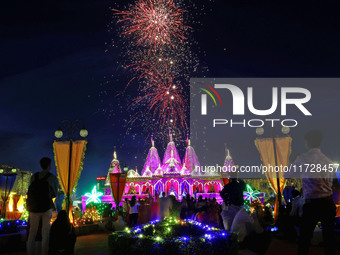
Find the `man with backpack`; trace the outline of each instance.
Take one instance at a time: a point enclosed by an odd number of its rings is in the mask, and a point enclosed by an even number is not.
[[[46,157],[45,157],[40,160],[42,171],[36,173],[32,176],[30,185],[28,191],[26,205],[27,203],[27,208],[30,213],[29,218],[30,222],[30,226],[27,245],[27,249],[28,255],[32,255],[35,254],[35,241],[39,226],[40,222],[42,223],[42,244],[41,255],[48,255],[49,239],[50,225],[50,221],[52,217],[52,210],[54,207],[53,203],[52,198],[56,197],[58,189],[58,181],[56,176],[49,172],[51,168],[51,159]]]

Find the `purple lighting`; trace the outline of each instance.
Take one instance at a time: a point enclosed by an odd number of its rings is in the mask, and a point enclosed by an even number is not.
[[[204,198],[216,198],[217,203],[223,203],[219,193],[223,187],[223,182],[220,174],[215,172],[208,172],[194,171],[200,166],[199,161],[194,149],[191,145],[188,138],[185,155],[182,161],[180,157],[171,134],[169,134],[169,141],[162,162],[159,156],[154,140],[151,140],[151,147],[148,154],[141,174],[136,170],[130,169],[127,173],[127,180],[122,201],[126,198],[130,200],[134,196],[144,199],[150,196],[154,198],[165,192],[167,196],[173,195],[180,201],[187,195],[197,198],[200,196]],[[111,190],[107,177],[104,193],[105,195],[101,197],[101,203],[110,203],[116,206],[111,195]],[[113,159],[110,165],[108,176],[110,172],[117,172],[121,171],[115,149]],[[82,196],[82,200],[83,212],[86,208],[86,196]],[[232,159],[228,151],[225,162],[229,165]],[[120,206],[123,206],[121,201]]]

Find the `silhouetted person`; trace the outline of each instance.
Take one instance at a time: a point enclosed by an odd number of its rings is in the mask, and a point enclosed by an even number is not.
[[[28,190],[26,203],[28,210],[30,213],[30,228],[28,238],[27,247],[27,251],[29,255],[38,254],[35,251],[35,242],[40,220],[42,223],[42,244],[41,255],[48,255],[49,240],[50,228],[50,222],[52,215],[52,210],[54,207],[53,203],[52,198],[56,197],[58,189],[58,181],[55,175],[54,175],[49,172],[51,167],[51,159],[46,157],[45,157],[40,160],[42,171],[34,174],[31,179],[31,182]]]
[[[171,198],[167,197],[165,192],[162,193],[162,198],[160,200],[160,212],[159,214],[161,219],[164,219],[164,217],[168,217],[170,214],[170,210],[172,207],[172,202]]]
[[[244,181],[236,179],[237,175],[236,173],[231,173],[231,177],[229,183],[225,185],[220,194],[224,202],[223,201],[223,206],[221,214],[223,221],[224,228],[229,231],[230,229],[235,216],[240,209],[244,202],[243,193],[246,187]]]
[[[64,255],[73,254],[74,252],[74,247],[76,240],[75,230],[72,224],[70,223],[65,210],[61,210],[58,214],[57,218],[54,222],[51,227],[50,233],[50,237],[49,248],[50,246],[49,254],[52,255]]]
[[[138,210],[140,205],[136,200],[136,196],[133,196],[129,204],[129,226],[132,227],[133,227],[137,225],[138,215]]]
[[[123,200],[123,211],[122,215],[123,219],[127,221],[127,215],[129,212],[129,205],[128,198],[125,198],[124,202]]]
[[[336,254],[334,228],[336,209],[332,196],[333,192],[332,190],[333,174],[329,168],[332,164],[331,160],[326,157],[321,151],[320,148],[322,140],[322,133],[318,130],[312,130],[305,134],[305,140],[308,151],[298,156],[294,164],[298,167],[303,166],[301,176],[305,202],[303,209],[300,242],[299,240],[298,254],[303,255],[308,254],[310,244],[316,224],[320,221],[322,225],[323,239],[325,246],[325,254]],[[317,171],[311,172],[313,163],[317,168],[319,166],[327,171]],[[309,164],[308,169],[306,164]]]
[[[296,219],[300,222],[302,218],[303,214],[303,208],[304,202],[305,202],[303,197],[301,196],[299,191],[297,190],[293,190],[292,193],[292,208],[290,212],[290,216],[292,217],[296,217]]]

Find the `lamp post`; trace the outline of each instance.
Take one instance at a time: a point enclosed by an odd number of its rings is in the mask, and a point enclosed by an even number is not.
[[[64,136],[63,131],[68,133],[68,137],[66,137],[66,140],[68,140],[70,145],[69,155],[68,182],[66,198],[67,203],[66,205],[66,209],[67,213],[69,213],[70,205],[70,178],[71,172],[72,152],[72,145],[74,132],[77,130],[79,131],[79,135],[83,138],[87,137],[88,133],[88,132],[85,127],[84,122],[80,119],[77,119],[73,120],[63,120],[59,123],[58,128],[55,132],[55,138],[60,139]]]
[[[127,173],[128,170],[127,163],[126,161],[120,161],[120,162],[123,166],[122,171],[123,173]]]
[[[277,166],[277,150],[275,140],[275,138],[279,138],[280,137],[276,136],[274,127],[271,127],[271,137],[273,145],[273,149],[275,166]],[[277,192],[279,207],[279,212],[280,212],[282,204],[282,196],[280,188],[280,177],[278,171],[276,177],[277,183]],[[290,131],[290,128],[288,127],[282,127],[281,131],[283,135],[288,135]],[[256,129],[256,134],[260,136],[264,134],[264,128],[262,127],[260,127]],[[257,138],[260,139],[262,138]]]

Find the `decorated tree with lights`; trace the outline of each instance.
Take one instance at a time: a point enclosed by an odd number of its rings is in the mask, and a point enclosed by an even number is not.
[[[90,209],[86,209],[86,210],[83,215],[83,217],[79,220],[78,224],[92,224],[97,221],[100,221],[101,219],[101,217],[96,207],[94,207]]]

